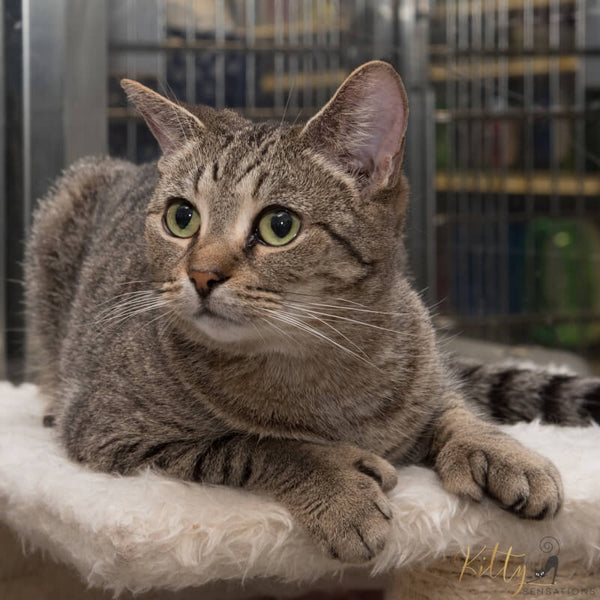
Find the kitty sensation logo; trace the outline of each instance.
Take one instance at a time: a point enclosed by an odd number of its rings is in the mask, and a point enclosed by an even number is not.
[[[459,576],[461,582],[465,576],[488,577],[494,580],[500,580],[506,583],[513,597],[523,592],[527,593],[526,586],[546,587],[555,585],[559,563],[560,544],[556,538],[547,535],[540,542],[539,546],[541,551],[548,555],[543,561],[539,568],[534,569],[533,574],[528,571],[525,554],[515,554],[511,545],[506,551],[501,551],[499,543],[496,543],[494,547],[483,546],[477,553],[473,554],[470,547],[461,550],[454,558],[462,560],[462,566]]]

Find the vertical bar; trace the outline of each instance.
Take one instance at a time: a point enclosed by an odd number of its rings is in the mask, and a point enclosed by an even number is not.
[[[196,104],[196,72],[195,65],[196,55],[195,50],[190,49],[195,40],[195,36],[197,21],[197,16],[195,10],[195,0],[187,0],[186,7],[188,16],[186,24],[185,37],[186,48],[185,57],[185,65],[186,69],[185,82],[186,103]]]
[[[83,3],[78,0],[55,0],[51,2],[37,2],[29,0],[22,3],[23,53],[22,99],[23,103],[23,192],[20,206],[23,216],[23,228],[18,235],[28,238],[31,217],[36,200],[44,195],[52,182],[66,165],[85,155],[106,153],[107,144],[106,111],[107,100],[106,0],[96,0],[92,3]]]
[[[534,51],[534,16],[532,0],[524,0],[523,14],[524,30],[523,42],[524,64],[524,97],[523,101],[525,136],[524,175],[527,181],[527,190],[525,196],[525,203],[526,225],[530,223],[534,216],[534,200],[532,191],[534,172],[534,142],[533,137],[534,119],[533,115],[534,103],[534,88],[533,59],[532,55]],[[536,277],[535,268],[536,259],[533,235],[527,235],[525,248],[526,272],[532,276],[526,276],[526,297],[528,301],[526,309],[528,313],[537,312],[538,307],[531,304],[532,299],[535,298]],[[530,329],[532,324],[528,323]]]
[[[482,0],[471,0],[470,6],[471,16],[470,20],[471,32],[469,43],[469,48],[471,81],[469,103],[469,129],[470,165],[478,182],[477,191],[471,196],[469,208],[473,225],[470,251],[473,258],[473,278],[472,282],[473,308],[478,316],[483,316],[486,310],[485,295],[485,286],[483,232],[485,225],[483,217],[483,211],[484,197],[482,193],[482,186],[484,179],[482,155],[484,151],[481,132],[482,92],[484,72],[482,60]]]
[[[586,50],[588,45],[587,40],[586,13],[586,0],[576,0],[575,30],[575,44],[577,56],[577,67],[575,73],[575,111],[577,115],[576,119],[575,140],[575,168],[576,178],[579,182],[579,188],[577,196],[578,213],[582,214],[584,201],[583,186],[586,168],[586,124],[585,120],[586,104],[586,87],[587,69]],[[596,56],[595,61],[599,60]]]
[[[469,44],[469,33],[468,29],[470,9],[470,4],[465,2],[458,2],[458,35],[459,67],[457,91],[458,108],[461,114],[458,124],[459,145],[458,150],[458,164],[461,178],[468,172],[471,154],[469,144],[469,129],[468,122],[465,116],[468,112],[469,104],[470,68],[470,58],[466,55]],[[459,314],[470,314],[469,289],[469,282],[472,271],[469,256],[471,232],[471,226],[468,218],[469,214],[469,193],[462,186],[458,193],[458,210],[459,214],[458,239],[458,270]]]
[[[313,95],[313,91],[311,86],[312,78],[312,73],[313,53],[305,50],[313,46],[312,23],[312,4],[311,0],[303,0],[302,4],[303,10],[303,44],[304,48],[303,59],[303,106],[312,108],[314,106]]]
[[[486,311],[488,315],[498,313],[499,264],[500,260],[497,231],[498,225],[498,205],[495,197],[489,192],[485,197],[483,208],[483,249],[485,254],[484,269],[484,287]],[[481,159],[489,177],[493,175],[495,179],[498,173],[493,154],[493,135],[489,135],[495,126],[494,111],[498,109],[494,99],[495,86],[497,73],[497,61],[493,68],[483,69],[482,76],[484,80],[484,92],[482,105],[488,114],[492,115],[492,119],[481,120]],[[485,56],[490,57],[495,54],[495,35],[497,28],[495,0],[484,0],[483,26],[483,47],[485,51]]]
[[[21,202],[24,188],[23,113],[23,6],[21,0],[4,0],[4,39],[6,97],[5,95],[6,121],[5,135],[6,139],[6,210],[2,217],[11,226],[6,228],[5,264],[5,319],[6,333],[5,337],[6,371],[7,378],[16,383],[23,380],[25,360],[23,300],[22,273],[23,248],[22,239],[26,218]]]
[[[217,108],[221,109],[225,107],[226,92],[225,88],[226,82],[226,50],[224,49],[225,39],[225,11],[224,0],[215,0],[215,39],[217,47],[216,64],[215,70],[216,74],[215,87],[215,103]]]
[[[435,241],[434,218],[436,208],[434,188],[435,170],[435,160],[434,99],[429,84],[429,1],[424,1],[420,6],[415,2],[396,2],[399,50],[399,70],[404,80],[411,103],[410,122],[407,133],[405,159],[405,170],[411,183],[411,198],[407,229],[407,246],[412,270],[418,290],[424,290],[424,299],[432,305],[436,299],[435,264],[436,245]],[[384,53],[391,50],[382,43],[379,47]],[[382,36],[388,34],[381,29]],[[390,45],[393,38],[389,37]]]
[[[299,61],[298,53],[299,41],[299,25],[298,2],[295,0],[288,1],[288,11],[289,19],[288,23],[289,33],[289,43],[290,47],[289,62],[290,88],[288,92],[289,96],[286,102],[288,105],[288,118],[294,117],[294,120],[298,115],[298,83]]]
[[[6,180],[5,176],[6,152],[6,114],[5,97],[6,93],[5,76],[5,45],[6,41],[5,28],[5,0],[0,0],[0,380],[6,379],[7,375],[6,368],[7,364],[6,345],[6,267],[5,263],[7,243],[6,234],[6,197],[5,192]]]
[[[340,32],[342,24],[341,19],[340,4],[339,0],[331,0],[330,4],[331,14],[329,41],[329,67],[334,74],[340,71],[340,54],[341,50],[340,45]],[[332,96],[335,91],[335,86],[334,82],[331,82],[328,89],[328,96]]]
[[[167,36],[167,11],[166,0],[157,0],[156,15],[157,13],[156,34],[156,38],[158,41],[159,46],[161,46],[165,43]],[[158,89],[168,90],[167,85],[167,58],[165,50],[160,50],[157,59],[157,83]]]
[[[445,89],[446,101],[449,118],[446,131],[448,152],[446,171],[448,181],[454,181],[456,176],[457,158],[456,153],[457,143],[456,106],[457,82],[456,41],[456,0],[447,0],[445,4],[446,32],[446,72]],[[458,249],[457,241],[458,215],[457,195],[451,184],[446,193],[446,210],[449,217],[448,222],[448,246],[446,266],[448,274],[450,294],[449,303],[452,310],[457,310],[457,283]]]
[[[24,228],[25,236],[29,227],[29,216],[31,213],[31,160],[31,7],[30,0],[23,0],[22,7],[23,13],[22,17],[23,39],[23,158],[23,189],[22,204],[25,215]],[[63,115],[57,114],[55,118],[61,119]],[[45,90],[44,94],[47,100],[48,90]],[[56,120],[54,120],[54,126],[56,126]]]
[[[245,21],[246,25],[245,30],[245,35],[247,48],[245,60],[246,64],[246,92],[245,105],[251,111],[256,107],[256,55],[253,49],[255,44],[256,12],[256,7],[255,0],[246,0],[245,5]]]
[[[499,222],[500,266],[500,314],[508,315],[510,311],[510,263],[511,259],[509,243],[509,231],[510,225],[508,207],[508,195],[506,189],[506,184],[508,172],[507,152],[509,132],[508,128],[509,122],[506,118],[500,121],[498,147],[499,157],[498,161],[499,173],[502,184],[499,198],[500,214]],[[509,99],[508,60],[506,54],[509,48],[509,0],[498,0],[498,47],[500,58],[498,68],[498,105],[501,111],[511,112]],[[500,331],[501,340],[507,344],[510,340],[510,331],[509,327],[502,327]]]
[[[274,59],[275,62],[274,67],[275,80],[274,97],[274,106],[277,112],[282,112],[285,104],[284,95],[283,84],[285,68],[285,57],[282,51],[276,51]],[[285,38],[284,33],[283,6],[282,0],[274,0],[274,41],[276,46],[280,47],[284,45]]]
[[[324,0],[317,0],[316,6],[317,8],[317,17],[316,26],[317,30],[316,39],[319,50],[316,55],[316,66],[318,75],[327,75],[327,67],[325,51],[326,39],[326,8]],[[323,106],[327,100],[328,87],[323,80],[317,83],[316,98],[317,106]]]
[[[575,173],[576,179],[579,183],[576,198],[577,214],[582,215],[584,211],[584,197],[583,188],[586,171],[586,104],[587,66],[586,51],[590,45],[587,39],[588,29],[586,25],[586,0],[576,0],[575,30],[575,45],[577,56],[577,67],[575,71],[575,111],[577,115],[575,133]],[[579,330],[580,338],[583,342],[583,351],[593,341],[592,335],[586,335],[591,323],[582,322]],[[592,59],[598,61],[598,56]],[[598,7],[596,2],[596,12]],[[593,35],[591,28],[590,34]]]
[[[423,253],[426,261],[426,270],[425,274],[428,291],[426,297],[429,304],[434,305],[438,300],[436,262],[437,250],[437,241],[435,223],[435,217],[437,210],[435,183],[436,173],[436,141],[435,118],[435,95],[429,80],[430,66],[430,58],[429,47],[431,35],[430,26],[432,1],[419,3],[418,20],[418,35],[416,53],[420,55],[419,68],[416,85],[422,90],[424,110],[423,123],[424,132],[423,159],[425,167],[422,185],[424,204],[425,202],[424,229],[425,233]]]
[[[368,21],[367,8],[367,0],[354,0],[355,9],[354,12],[356,21],[361,23],[362,27],[358,30],[354,32],[355,40],[359,49],[357,59],[358,64],[362,63],[366,60],[365,55],[364,44],[366,36],[362,30]],[[408,1],[404,3],[404,8],[411,13],[415,8],[415,4],[414,0],[409,2]]]
[[[560,95],[560,58],[558,53],[560,45],[560,0],[550,0],[549,11],[549,31],[550,67],[549,79],[550,91],[549,121],[550,131],[550,166],[552,186],[552,192],[550,197],[551,215],[559,215],[559,196],[557,192],[560,175],[559,160],[559,150],[561,146],[560,133],[560,121],[556,114],[561,109],[562,103]]]
[[[131,161],[136,162],[137,158],[137,118],[129,115],[126,122],[127,132],[127,139],[126,143],[127,149],[127,158]],[[126,0],[127,4],[126,15],[126,20],[127,40],[131,42],[137,39],[136,30],[135,19],[137,4],[136,0]],[[130,51],[126,55],[126,64],[127,78],[136,79],[137,73],[135,57]]]
[[[83,156],[106,153],[108,145],[107,134],[107,106],[108,102],[107,83],[107,11],[106,0],[96,0],[82,3],[78,0],[66,0],[65,19],[66,46],[64,56],[64,71],[62,97],[64,117],[64,152],[63,163],[59,166],[59,170]],[[41,183],[40,188],[34,190],[34,199],[47,191],[42,178],[37,171],[34,178]],[[39,144],[35,153],[47,155],[47,148]],[[33,76],[33,81],[39,80],[40,74],[36,72]],[[47,70],[46,58],[40,66]],[[57,171],[49,174],[52,178],[57,175]],[[41,135],[39,139],[47,140]]]

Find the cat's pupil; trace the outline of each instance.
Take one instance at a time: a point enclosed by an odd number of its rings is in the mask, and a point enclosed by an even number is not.
[[[177,226],[181,229],[185,229],[191,221],[193,214],[193,209],[189,205],[183,204],[177,208],[175,215],[175,219]]]
[[[281,211],[274,214],[271,218],[271,228],[275,235],[280,238],[284,238],[288,235],[291,230],[293,223],[291,215],[285,211]]]

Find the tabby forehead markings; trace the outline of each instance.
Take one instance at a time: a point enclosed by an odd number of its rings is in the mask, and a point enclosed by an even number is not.
[[[266,179],[268,175],[267,171],[263,170],[260,170],[257,175],[251,196],[255,199],[258,199],[259,197],[260,190]]]
[[[204,173],[205,169],[205,164],[200,164],[202,165],[198,165],[194,181],[194,185],[193,188],[196,194],[199,190],[200,181]]]
[[[244,178],[262,162],[261,159],[260,159],[255,158],[250,161],[248,165],[237,178],[236,183],[238,183]]]

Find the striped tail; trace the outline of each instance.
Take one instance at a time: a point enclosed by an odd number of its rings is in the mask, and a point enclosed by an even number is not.
[[[454,358],[449,365],[461,383],[462,390],[467,399],[476,406],[478,411],[498,423],[514,423],[539,419],[544,423],[571,426],[582,426],[589,425],[594,421],[600,424],[600,378],[579,376],[564,370],[555,370],[522,364],[483,364],[463,359]]]

